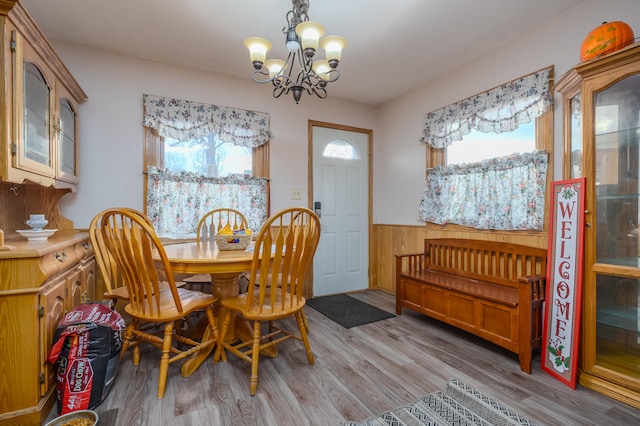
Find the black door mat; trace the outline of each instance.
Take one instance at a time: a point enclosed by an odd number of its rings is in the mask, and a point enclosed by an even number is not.
[[[330,319],[346,328],[350,328],[386,319],[395,317],[395,315],[345,294],[334,295],[319,297],[307,300],[306,304],[324,315]]]

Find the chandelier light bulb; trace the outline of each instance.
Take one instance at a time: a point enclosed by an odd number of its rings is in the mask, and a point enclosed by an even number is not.
[[[318,47],[320,38],[324,35],[325,31],[324,27],[319,23],[310,21],[306,21],[297,25],[295,30],[300,38],[302,47],[307,56],[313,56]]]
[[[272,45],[269,41],[263,38],[257,37],[252,37],[245,39],[244,44],[250,51],[250,58],[254,66],[254,68],[259,69],[261,68],[266,59],[266,55],[267,51],[271,49]]]
[[[284,71],[286,67],[286,64],[284,60],[276,59],[271,59],[266,61],[264,65],[269,71],[269,78],[273,79],[279,77]]]
[[[347,42],[345,38],[337,35],[334,35],[325,37],[321,40],[320,44],[322,48],[325,52],[325,56],[332,68],[336,68],[338,64],[341,59],[341,55],[342,51],[346,46]]]
[[[316,60],[313,64],[313,70],[320,79],[327,81],[330,79],[330,74],[331,68],[327,60]]]
[[[291,27],[287,30],[286,41],[286,46],[288,51],[290,52],[294,52],[298,50],[300,46],[300,44],[298,36],[296,33],[295,27]]]

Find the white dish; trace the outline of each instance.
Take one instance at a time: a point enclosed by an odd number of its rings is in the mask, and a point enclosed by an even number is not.
[[[44,229],[39,231],[33,230],[16,230],[21,236],[26,237],[30,241],[45,241],[57,231],[57,229]]]
[[[91,421],[91,425],[98,425],[99,417],[96,411],[90,410],[79,410],[74,412],[68,413],[56,418],[45,424],[45,426],[61,426],[66,424],[76,419],[86,419]]]

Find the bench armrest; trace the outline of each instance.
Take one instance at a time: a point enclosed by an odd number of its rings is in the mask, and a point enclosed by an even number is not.
[[[425,253],[413,253],[411,254],[400,254],[395,255],[396,261],[396,274],[417,271],[426,269],[428,259]]]
[[[546,281],[546,275],[542,274],[535,274],[537,275],[526,276],[517,278],[522,291],[522,287],[527,287],[524,292],[529,302],[541,301],[545,301]]]

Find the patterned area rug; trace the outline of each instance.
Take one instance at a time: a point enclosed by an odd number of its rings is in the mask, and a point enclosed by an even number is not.
[[[306,304],[324,315],[334,321],[346,328],[350,328],[394,317],[395,315],[386,311],[361,301],[345,294],[339,294],[335,295],[319,297],[311,299],[307,299]]]
[[[386,412],[378,417],[361,422],[342,423],[343,426],[382,426],[386,425],[401,426],[427,425],[440,426],[453,425],[457,426],[470,425],[534,425],[534,423],[519,414],[502,403],[485,395],[455,378],[448,383],[446,392],[439,391],[429,394],[412,404]]]

